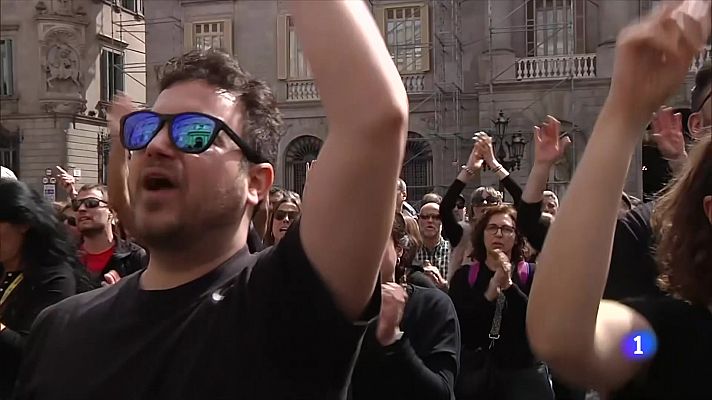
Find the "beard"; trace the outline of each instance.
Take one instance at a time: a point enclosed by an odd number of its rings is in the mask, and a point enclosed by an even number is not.
[[[199,251],[208,250],[213,242],[232,237],[239,227],[244,213],[244,196],[236,190],[215,194],[202,196],[192,203],[175,202],[167,205],[164,210],[147,204],[139,205],[134,212],[135,232],[132,232],[139,242],[150,251],[174,254],[178,253],[189,254],[193,251]]]

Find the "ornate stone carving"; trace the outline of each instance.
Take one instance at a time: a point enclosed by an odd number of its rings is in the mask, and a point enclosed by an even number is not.
[[[47,91],[71,92],[78,91],[82,88],[80,80],[80,72],[79,68],[80,62],[79,56],[75,49],[65,43],[57,42],[50,46],[47,52],[46,77]]]
[[[60,26],[50,27],[43,39],[44,45],[42,46],[43,58],[43,69],[46,92],[64,93],[76,95],[77,94],[81,95],[83,89],[83,85],[81,79],[81,57],[79,49],[80,42],[79,37],[75,31],[67,27]]]
[[[74,15],[73,8],[73,0],[52,0],[53,6],[53,11],[60,15]]]

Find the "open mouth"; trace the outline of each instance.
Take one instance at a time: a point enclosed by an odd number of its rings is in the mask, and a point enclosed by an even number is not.
[[[90,217],[79,217],[77,220],[77,222],[90,221],[93,219]]]
[[[282,227],[278,230],[281,232],[286,232],[289,228],[289,226],[285,226],[287,227]]]
[[[143,188],[148,191],[168,190],[177,188],[177,185],[172,179],[165,175],[157,174],[149,174],[144,177],[143,182]]]

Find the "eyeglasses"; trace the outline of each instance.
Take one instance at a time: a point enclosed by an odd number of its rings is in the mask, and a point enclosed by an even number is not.
[[[419,217],[419,219],[426,220],[433,220],[438,221],[441,219],[439,214],[435,214],[425,215],[421,214]]]
[[[281,221],[288,217],[290,221],[294,220],[299,216],[299,212],[295,211],[287,211],[277,210],[276,212],[275,210],[274,218],[279,221]]]
[[[493,196],[489,196],[485,198],[478,198],[473,200],[473,205],[477,207],[484,206],[496,205],[501,204],[501,200],[497,197]]]
[[[72,209],[77,212],[83,203],[87,209],[91,209],[99,207],[103,204],[108,205],[106,201],[92,197],[88,197],[83,199],[78,199],[72,200]]]
[[[145,149],[166,123],[168,123],[171,142],[182,152],[192,154],[198,154],[203,152],[211,146],[220,131],[225,132],[240,148],[248,161],[255,163],[261,163],[268,162],[260,154],[249,146],[243,139],[221,120],[213,116],[207,114],[192,112],[173,114],[159,114],[152,111],[143,110],[130,113],[123,117],[121,121],[121,142],[126,149],[132,151]]]
[[[514,235],[515,231],[514,227],[508,226],[499,226],[495,224],[488,224],[485,229],[486,232],[493,235],[499,233],[497,232],[501,232],[502,235],[506,236],[510,236]]]

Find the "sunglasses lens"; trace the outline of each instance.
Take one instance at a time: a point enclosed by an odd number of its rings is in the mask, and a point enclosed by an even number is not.
[[[160,129],[161,123],[160,117],[151,112],[140,112],[131,115],[124,120],[123,131],[123,142],[126,149],[131,150],[139,150],[146,147]]]
[[[92,198],[88,198],[84,200],[84,203],[87,208],[97,208],[100,204],[99,200]]]
[[[216,130],[216,122],[205,116],[187,113],[176,116],[172,123],[171,135],[176,146],[182,151],[188,153],[199,153],[205,151],[212,142],[212,137]]]

